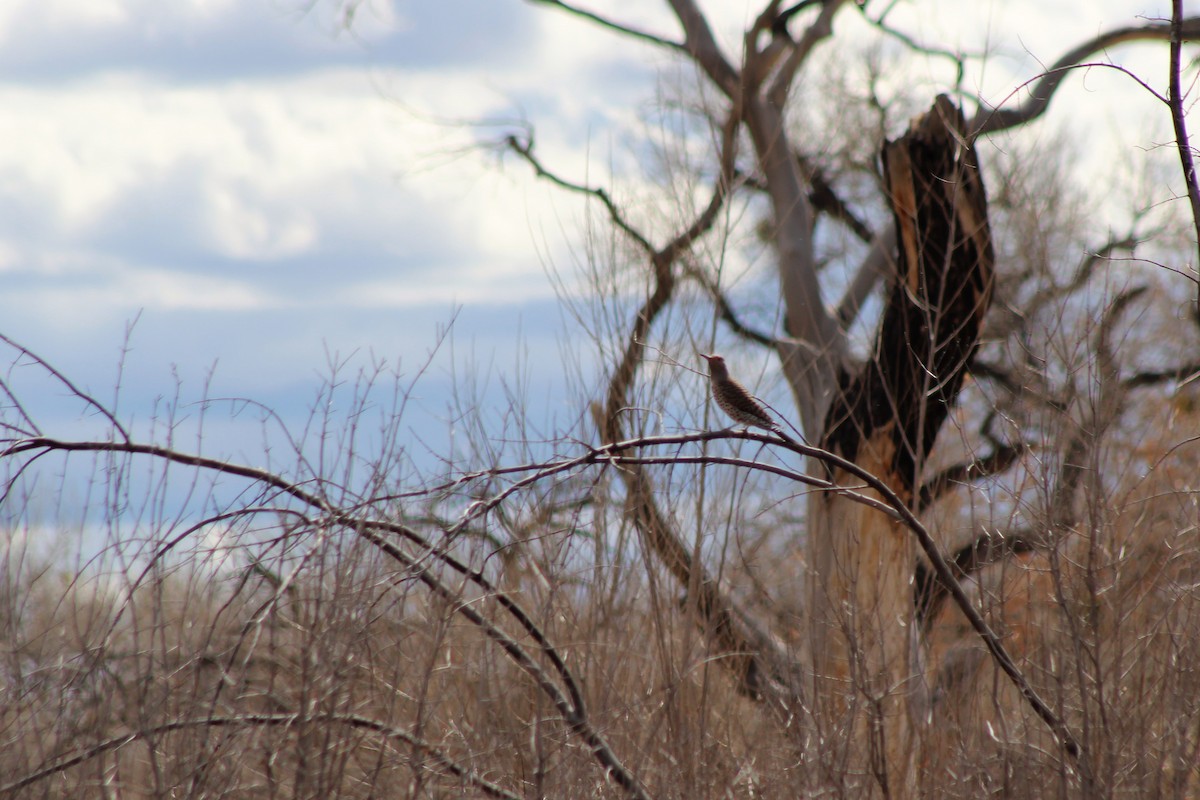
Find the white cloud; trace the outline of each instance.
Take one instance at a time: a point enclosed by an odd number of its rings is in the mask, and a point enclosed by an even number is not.
[[[582,231],[589,211],[583,199],[546,186],[519,160],[478,154],[476,140],[508,129],[450,125],[450,121],[527,115],[535,124],[538,155],[564,177],[634,197],[655,197],[626,145],[654,129],[643,120],[654,95],[656,69],[673,62],[664,50],[623,39],[567,14],[511,0],[413,0],[367,3],[357,19],[361,42],[333,36],[336,3],[318,3],[315,15],[298,15],[306,0],[11,0],[0,5],[0,302],[6,331],[36,345],[39,339],[90,343],[111,354],[123,322],[143,309],[160,361],[238,359],[238,377],[262,379],[262,361],[307,377],[322,346],[414,348],[431,336],[430,308],[515,306],[548,297],[543,260],[569,271],[588,254]],[[894,23],[921,39],[999,54],[985,69],[968,74],[965,89],[999,99],[1079,39],[1147,12],[1142,0],[976,4],[932,0],[896,6]],[[597,10],[678,41],[680,34],[664,4],[608,3]],[[734,56],[757,3],[709,3],[715,28]],[[1072,77],[1084,103],[1116,116],[1135,106],[1112,106],[1107,74]],[[1149,67],[1165,77],[1164,47],[1142,45]],[[941,91],[945,73],[931,69],[919,78]],[[541,313],[526,326],[558,324]]]
[[[178,265],[181,284],[163,297],[167,305],[196,288],[182,279],[199,262],[241,262],[262,276],[258,291],[268,294],[279,288],[269,265],[307,256],[329,260],[330,270],[308,273],[312,302],[325,302],[323,283],[354,276],[339,273],[363,266],[363,258],[391,261],[396,271],[421,269],[420,261],[482,245],[475,221],[495,214],[494,197],[473,201],[470,190],[479,167],[450,164],[433,174],[422,171],[421,161],[437,151],[466,147],[470,140],[465,132],[422,126],[378,97],[360,73],[328,73],[294,80],[238,84],[230,87],[177,87],[130,75],[111,75],[66,86],[33,90],[0,85],[0,102],[17,122],[3,132],[8,146],[0,151],[0,209],[9,209],[0,223],[0,249],[6,269],[36,271],[46,277],[61,272],[61,266],[32,256],[48,245],[71,247],[73,272],[88,270],[82,255],[92,248],[97,276],[118,264],[157,263],[161,280],[147,283],[168,289],[170,269]],[[154,305],[153,297],[143,290],[136,298]],[[447,270],[441,277],[451,283],[456,273]],[[358,262],[338,265],[339,257]],[[234,293],[238,307],[246,301]]]

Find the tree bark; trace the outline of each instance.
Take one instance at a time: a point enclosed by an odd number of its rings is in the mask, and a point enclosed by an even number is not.
[[[897,231],[896,273],[873,357],[856,375],[844,375],[827,414],[823,445],[878,476],[912,505],[929,451],[959,392],[968,362],[975,351],[991,294],[993,262],[985,193],[973,147],[966,141],[966,121],[949,99],[942,95],[901,139],[885,144],[883,156],[885,179]],[[841,756],[840,777],[884,797],[915,797],[917,745],[912,713],[922,679],[918,660],[912,578],[916,555],[912,540],[895,521],[862,505],[829,493],[812,501],[810,516],[815,687],[821,718],[840,721],[836,730],[826,731],[824,746]],[[854,484],[849,475],[834,474],[838,483]]]

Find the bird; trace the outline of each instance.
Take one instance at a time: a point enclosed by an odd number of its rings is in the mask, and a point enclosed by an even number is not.
[[[701,357],[707,360],[710,371],[710,382],[713,399],[723,412],[735,422],[748,428],[754,427],[770,431],[790,441],[790,438],[771,417],[758,400],[753,397],[746,388],[730,375],[723,356],[715,354],[706,354],[700,353]]]

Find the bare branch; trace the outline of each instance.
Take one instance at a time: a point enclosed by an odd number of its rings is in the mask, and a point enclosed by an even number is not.
[[[624,353],[613,374],[606,397],[603,424],[600,429],[602,437],[610,441],[622,438],[618,418],[621,409],[627,405],[627,397],[642,357],[642,345],[654,321],[672,297],[676,286],[674,267],[676,259],[715,223],[720,209],[726,200],[733,173],[734,151],[739,120],[735,105],[724,126],[720,160],[721,168],[708,205],[690,226],[660,250],[650,248],[654,287],[635,319]]]
[[[131,439],[126,430],[109,410],[90,395],[80,389],[64,375],[39,356],[7,336],[0,334],[0,340],[24,355],[32,359],[39,366],[44,369],[67,388],[70,392],[98,411],[101,415],[105,417],[127,444]],[[22,411],[22,415],[27,418]]]
[[[864,13],[865,19],[886,35],[897,40],[910,50],[921,54],[944,58],[952,62],[955,66],[957,75],[953,85],[961,84],[965,68],[965,62],[968,57],[981,58],[987,54],[981,53],[967,54],[960,51],[955,51],[922,43],[912,36],[894,27],[887,22],[887,10],[877,18]]]
[[[588,195],[600,201],[608,213],[610,220],[640,246],[643,250],[652,255],[656,250],[644,235],[629,223],[604,188],[594,188],[572,182],[547,169],[533,153],[534,144],[532,136],[525,142],[518,140],[516,136],[510,135],[504,139],[507,146],[529,163],[538,177],[547,179],[552,183],[571,192]]]
[[[485,617],[472,604],[461,602],[461,595],[443,582],[431,571],[428,558],[410,556],[376,534],[371,528],[378,527],[388,530],[393,526],[372,522],[371,527],[361,522],[357,529],[361,535],[393,559],[404,565],[435,594],[449,602],[457,613],[464,617],[501,648],[510,659],[534,680],[539,689],[553,704],[571,730],[585,743],[596,760],[628,796],[642,800],[649,800],[649,796],[637,778],[618,758],[607,741],[590,720],[579,685],[556,649],[518,605],[486,580],[482,574],[472,570],[470,578],[488,591],[493,599],[500,600],[504,608],[519,619],[528,634],[533,636],[542,653],[549,657],[555,669],[567,686],[569,697],[565,696],[545,671],[519,642]],[[444,553],[432,549],[429,554],[445,561]]]
[[[620,450],[641,448],[649,443],[660,444],[678,443],[689,440],[700,441],[710,438],[739,438],[780,446],[802,455],[816,458],[861,480],[865,486],[877,492],[898,518],[913,534],[933,569],[937,580],[951,597],[980,637],[998,665],[1055,736],[1065,751],[1080,769],[1086,769],[1079,742],[1067,726],[1036,692],[1016,665],[998,637],[975,608],[928,530],[903,500],[883,481],[852,461],[822,449],[784,440],[773,434],[717,432],[676,436],[650,437],[605,445],[569,463],[579,463],[583,458],[598,463],[613,460],[612,455]],[[706,592],[705,603],[719,603],[710,612],[717,612],[716,625],[718,631],[730,630],[732,619],[727,602],[721,599],[715,583],[710,580],[699,584]],[[664,560],[668,568],[677,569],[690,578],[697,568],[676,538],[656,543],[681,563]],[[761,680],[767,676],[758,672],[757,661],[752,659],[746,665],[746,681],[749,686],[761,690]],[[657,514],[657,506],[643,497],[637,497],[639,508],[653,508]],[[858,500],[862,493],[854,492],[846,495]],[[643,483],[636,487],[648,492],[649,484]],[[567,466],[565,462],[554,467],[556,471]],[[636,472],[638,479],[644,481],[644,473]],[[624,463],[634,463],[635,459],[623,460]]]
[[[1023,444],[1018,445],[998,444],[989,455],[953,465],[942,470],[921,485],[918,494],[918,510],[923,511],[952,489],[961,485],[999,474],[1009,469],[1028,448]]]
[[[773,20],[771,21],[770,28],[772,32],[778,35],[788,35],[787,27],[792,17],[801,11],[823,2],[823,0],[800,0],[800,1],[785,9],[779,11]]]
[[[894,224],[889,224],[882,233],[871,241],[871,248],[866,257],[859,266],[837,307],[836,316],[843,329],[848,328],[857,317],[867,299],[882,279],[895,272],[894,254],[896,250],[896,229]]]
[[[680,52],[687,53],[687,49],[684,44],[616,22],[591,11],[586,10],[560,0],[529,0],[527,1],[561,9],[571,14],[595,23],[602,27],[635,39]]]
[[[685,32],[685,49],[719,89],[728,97],[732,99],[739,93],[740,77],[721,51],[703,14],[696,6],[694,0],[670,0],[671,5]]]
[[[765,92],[765,100],[780,109],[785,105],[790,88],[800,67],[819,43],[831,35],[833,19],[845,3],[845,0],[824,0],[816,20],[807,28],[778,69],[774,79]]]
[[[1007,534],[984,531],[970,543],[955,551],[950,562],[956,578],[961,581],[977,573],[989,565],[1005,560],[1011,556],[1031,552],[1039,546],[1045,546],[1045,540],[1039,541],[1027,533]],[[932,626],[949,594],[949,587],[922,562],[918,562],[914,577],[914,591],[917,609],[917,619],[927,631]]]
[[[697,268],[689,270],[688,275],[699,283],[713,301],[719,318],[726,322],[737,336],[760,345],[773,346],[778,342],[775,338],[767,334],[751,328],[741,321],[729,300],[716,284],[702,270]]]
[[[631,797],[646,797],[637,779],[625,768],[588,718],[580,688],[556,649],[516,602],[479,572],[461,563],[402,524],[384,519],[349,518],[320,497],[308,493],[269,472],[176,452],[159,446],[105,442],[69,442],[43,438],[11,443],[0,457],[40,449],[123,452],[148,455],[179,463],[259,480],[328,512],[329,522],[352,530],[397,562],[439,596],[452,602],[456,611],[481,630],[527,673],[557,708],[569,726]],[[766,696],[780,713],[787,713],[792,693],[778,671],[785,662],[762,635],[746,625],[714,581],[689,556],[649,495],[651,489],[647,475],[639,470],[627,470],[627,486],[655,551],[683,585],[700,590],[698,608],[708,621],[731,666],[741,675],[739,687],[755,696]],[[902,499],[881,480],[851,461],[828,452],[771,435],[711,432],[673,437],[651,437],[592,448],[584,456],[544,467],[534,478],[539,480],[580,463],[611,463],[620,451],[644,446],[728,437],[774,444],[802,455],[819,458],[855,477],[875,491],[916,538],[937,575],[1000,666],[1074,759],[1080,757],[1079,745],[1072,734],[1027,682],[999,639],[974,608],[930,534]],[[460,596],[431,572],[430,557],[456,570],[490,596],[516,620],[548,658],[570,694],[569,700],[518,642],[468,604],[456,601]],[[381,534],[396,533],[424,549],[421,556],[410,556]],[[509,489],[483,505],[494,506],[511,493]],[[862,493],[841,490],[849,496],[858,498]],[[636,466],[634,458],[624,462]]]
[[[1012,308],[1005,317],[989,319],[988,336],[994,338],[1005,338],[1026,327],[1031,319],[1049,305],[1080,290],[1093,276],[1098,267],[1111,262],[1118,251],[1134,252],[1141,239],[1133,230],[1118,236],[1111,237],[1097,249],[1086,254],[1080,261],[1066,284],[1048,283],[1022,304],[1019,312]],[[982,375],[995,379],[1000,377],[998,373],[987,371],[987,365],[976,364]]]
[[[854,235],[864,243],[870,243],[875,236],[870,228],[838,194],[821,169],[802,154],[798,153],[797,157],[806,180],[810,183],[809,199],[816,211],[827,214],[832,218],[846,225]]]
[[[989,380],[998,384],[1011,394],[1017,394],[1023,390],[1011,373],[999,367],[983,361],[976,354],[969,363],[968,370],[973,378]]]
[[[293,727],[312,724],[336,724],[378,733],[386,740],[395,740],[417,750],[441,770],[452,775],[488,796],[505,800],[519,800],[520,797],[485,779],[472,769],[449,758],[438,749],[412,733],[363,716],[348,714],[318,714],[309,715],[291,714],[250,714],[230,716],[215,716],[192,720],[180,720],[150,727],[105,740],[10,783],[0,786],[0,795],[12,793],[111,751],[119,749],[136,741],[150,739],[165,733],[199,727],[222,728],[235,728],[261,726],[278,727]]]
[[[1111,340],[1113,328],[1129,305],[1146,291],[1144,286],[1122,292],[1103,313],[1096,338],[1096,368],[1097,398],[1064,445],[1062,460],[1049,511],[1052,530],[1059,532],[1068,530],[1080,515],[1077,497],[1085,476],[1091,472],[1091,456],[1100,445],[1104,435],[1123,407],[1126,395],[1126,388],[1119,379],[1119,365]]]
[[[436,548],[417,532],[402,524],[385,519],[369,519],[347,514],[320,495],[311,493],[268,471],[181,452],[159,446],[135,443],[66,441],[40,437],[12,442],[0,453],[0,458],[43,450],[71,452],[119,452],[149,456],[206,470],[247,478],[272,487],[306,504],[326,512],[326,524],[344,527],[353,531],[409,570],[432,591],[452,602],[457,612],[478,627],[527,673],[556,706],[570,727],[587,745],[594,756],[623,788],[633,797],[646,797],[638,781],[622,764],[588,718],[581,689],[559,653],[520,605],[496,586],[482,573],[457,560],[442,548]],[[568,691],[569,701],[522,646],[468,604],[457,602],[459,595],[432,573],[430,559],[446,565],[476,585],[501,606],[533,640],[548,659]],[[396,534],[421,548],[421,557],[410,556],[381,534]]]
[[[1123,386],[1129,389],[1148,387],[1168,382],[1184,382],[1193,379],[1200,374],[1200,363],[1191,363],[1175,367],[1158,370],[1145,370],[1134,373],[1122,381]]]
[[[1184,21],[1181,0],[1172,0],[1172,14],[1170,24],[1170,62],[1168,103],[1176,136],[1176,142],[1190,205],[1197,248],[1200,253],[1200,189],[1198,185],[1193,155],[1186,124],[1181,85],[1181,56],[1184,33]],[[1197,283],[1197,319],[1200,320],[1200,279]],[[1195,268],[1200,272],[1200,258]]]
[[[1053,96],[1071,70],[1081,65],[1090,55],[1121,44],[1134,41],[1169,41],[1172,37],[1173,22],[1165,22],[1133,27],[1126,27],[1103,33],[1083,43],[1064,54],[1029,90],[1029,98],[1014,109],[997,108],[979,111],[967,128],[974,135],[986,135],[1028,123],[1040,116],[1046,111]],[[1192,41],[1200,38],[1200,17],[1182,19],[1177,26],[1180,40]],[[981,109],[988,105],[980,98],[978,102]]]

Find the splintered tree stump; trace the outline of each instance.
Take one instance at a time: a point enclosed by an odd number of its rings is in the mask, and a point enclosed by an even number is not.
[[[884,177],[897,229],[898,255],[873,357],[855,374],[845,375],[827,416],[823,445],[877,475],[902,498],[913,503],[930,450],[959,393],[990,302],[994,260],[988,223],[986,195],[973,146],[966,139],[964,116],[946,96],[939,96],[929,111],[913,122],[906,135],[883,146]],[[848,772],[841,779],[892,797],[915,797],[916,739],[911,716],[921,686],[912,580],[916,554],[913,540],[899,524],[879,512],[830,492],[812,500],[810,537],[816,702],[845,725],[823,737],[822,745],[842,756]],[[847,485],[859,485],[852,476],[836,473],[825,476]]]

